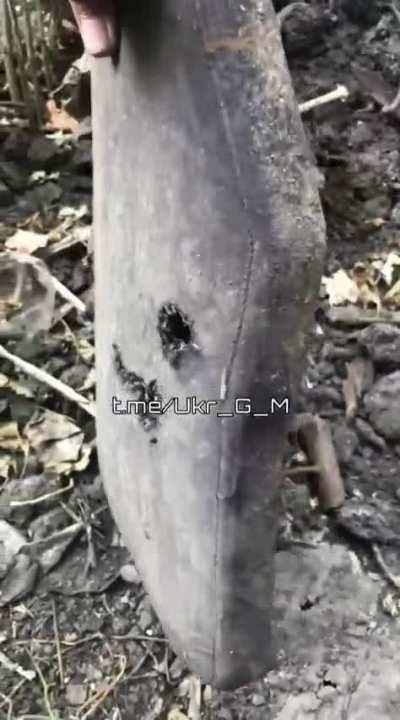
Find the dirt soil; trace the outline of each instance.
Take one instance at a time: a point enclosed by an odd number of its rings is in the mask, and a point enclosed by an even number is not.
[[[93,460],[76,477],[76,486],[67,504],[46,504],[46,520],[56,530],[78,520],[76,535],[63,546],[62,560],[37,579],[34,561],[23,554],[24,593],[0,605],[0,720],[104,720],[208,719],[213,720],[397,720],[400,715],[400,482],[400,335],[398,314],[389,310],[381,316],[368,295],[350,317],[339,314],[322,293],[299,410],[314,412],[329,420],[347,494],[346,505],[341,512],[322,516],[311,499],[308,487],[286,480],[282,524],[276,560],[277,572],[275,610],[278,665],[260,681],[234,692],[217,692],[200,685],[170,650],[141,584],[113,525]],[[328,255],[324,274],[331,276],[341,268],[350,272],[358,262],[369,268],[374,259],[400,252],[400,113],[382,113],[382,105],[394,98],[400,78],[400,15],[384,2],[361,0],[312,1],[306,9],[298,4],[283,22],[284,41],[299,103],[323,94],[342,84],[350,90],[349,100],[325,105],[304,115],[305,126],[321,175],[321,193],[328,226]],[[361,358],[372,375],[365,384],[356,408],[350,411],[341,385],[354,358]],[[90,283],[90,263],[78,272],[71,262],[58,259],[52,271],[74,291]],[[73,203],[72,191],[91,193],[86,145],[78,150],[87,178],[76,188],[64,183],[62,190]],[[21,531],[35,519],[35,507],[21,507],[19,516],[0,514]],[[80,426],[88,432],[87,416],[79,415]],[[15,223],[15,206],[10,207],[9,224]],[[90,324],[86,326],[88,339],[93,337]],[[64,359],[68,349],[56,349]],[[276,2],[277,10],[288,4]],[[383,328],[375,320],[386,320]]]

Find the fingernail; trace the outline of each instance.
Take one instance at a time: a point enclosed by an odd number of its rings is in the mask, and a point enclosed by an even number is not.
[[[97,57],[111,54],[115,48],[116,39],[115,34],[114,22],[112,18],[105,17],[101,18],[85,17],[80,17],[80,28],[85,48],[88,53]]]

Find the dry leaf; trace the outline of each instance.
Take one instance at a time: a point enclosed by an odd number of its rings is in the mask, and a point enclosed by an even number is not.
[[[89,209],[88,204],[84,203],[78,207],[65,206],[61,207],[58,213],[59,219],[71,219],[77,221],[89,215]]]
[[[0,579],[4,578],[13,560],[20,550],[26,543],[26,538],[20,531],[5,520],[0,520]]]
[[[340,269],[331,277],[324,277],[322,281],[329,299],[330,306],[341,305],[348,303],[356,303],[359,296],[359,290],[355,281],[342,269]]]
[[[89,464],[92,450],[92,446],[88,445],[89,444],[84,444],[81,450],[79,459],[74,463],[73,468],[74,472],[81,472],[87,468]]]
[[[94,347],[87,339],[83,337],[79,337],[77,340],[77,349],[80,356],[86,363],[91,363],[94,361],[95,351]]]
[[[185,715],[182,711],[175,707],[169,711],[168,716],[168,720],[188,720],[187,715]]]
[[[90,390],[94,388],[96,384],[96,371],[94,367],[90,368],[89,372],[82,386],[78,388],[78,392],[84,392]]]
[[[74,118],[63,108],[58,108],[55,101],[51,98],[46,104],[47,113],[49,118],[45,128],[48,130],[58,130],[64,132],[78,133],[79,128],[79,121]]]
[[[394,252],[390,252],[385,261],[383,266],[380,271],[383,278],[388,286],[389,288],[392,284],[394,279],[394,273],[398,274],[400,270],[400,255]]]
[[[15,380],[6,376],[0,372],[0,388],[12,390],[16,395],[28,398],[34,398],[34,392],[29,388],[21,382]]]
[[[393,303],[398,304],[400,300],[400,278],[390,289],[385,295],[384,297],[384,301],[386,302],[390,301]]]
[[[48,330],[52,323],[55,301],[55,290],[52,277],[43,261],[28,254],[8,251],[0,254],[0,308],[3,318],[8,319],[12,329],[33,333],[43,330]]]
[[[370,285],[366,284],[360,284],[359,288],[359,300],[365,309],[368,305],[373,305],[377,308],[378,312],[381,310],[382,305],[380,297],[377,289],[371,289]]]
[[[365,307],[371,304],[377,307],[378,311],[381,309],[381,301],[378,289],[379,274],[373,264],[366,262],[356,262],[353,268],[352,274],[358,289],[358,301]]]
[[[86,446],[82,457],[83,433],[77,425],[68,417],[51,411],[46,410],[40,418],[30,421],[24,430],[24,434],[45,470],[61,474],[70,473],[77,465],[79,469],[84,469],[87,465],[89,455]]]
[[[49,235],[34,232],[27,230],[19,229],[5,242],[5,246],[9,249],[29,254],[32,254],[40,248],[46,247],[49,239]]]
[[[15,452],[19,450],[26,452],[26,443],[19,433],[18,426],[16,422],[6,422],[4,423],[0,423],[0,449],[5,450],[9,450]]]
[[[8,480],[13,473],[14,475],[17,471],[17,465],[15,456],[7,453],[0,453],[0,479]]]

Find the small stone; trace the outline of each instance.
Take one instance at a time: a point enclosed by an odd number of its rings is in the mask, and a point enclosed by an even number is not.
[[[380,450],[384,450],[386,447],[386,443],[383,437],[377,434],[370,425],[366,421],[361,418],[356,418],[355,422],[355,426],[361,438],[367,442],[371,445]]]
[[[333,387],[325,385],[319,385],[315,387],[310,389],[307,394],[308,399],[311,400],[322,403],[331,403],[337,406],[343,406],[343,398],[341,393]]]
[[[72,160],[72,164],[74,168],[78,171],[82,172],[86,172],[91,170],[92,162],[92,145],[91,140],[87,139],[82,139],[78,144],[74,153]]]
[[[232,712],[226,708],[220,708],[218,711],[216,716],[217,720],[232,720],[233,718]]]
[[[112,624],[113,633],[117,635],[126,635],[129,631],[131,627],[131,622],[126,618],[118,616],[113,617]]]
[[[77,390],[82,387],[88,375],[88,367],[83,363],[78,363],[65,369],[61,375],[60,380],[74,389]]]
[[[33,140],[28,150],[28,159],[33,166],[37,168],[42,169],[51,165],[59,151],[57,144],[55,142],[44,136],[39,136]]]
[[[120,570],[120,575],[123,580],[128,583],[133,584],[140,584],[141,580],[138,571],[133,563],[129,563],[122,566]]]
[[[25,193],[24,199],[34,207],[38,209],[49,207],[60,200],[62,193],[62,189],[56,182],[49,181],[44,183]]]
[[[87,688],[82,684],[75,683],[71,683],[67,685],[65,693],[67,702],[71,706],[78,706],[82,705],[85,701],[87,696]]]
[[[333,363],[326,361],[322,361],[317,364],[316,368],[315,368],[321,379],[327,379],[331,377],[335,374],[335,368],[333,364]]]
[[[368,200],[364,202],[363,211],[363,215],[366,220],[371,219],[380,218],[384,218],[388,217],[391,209],[391,205],[390,198],[388,193],[381,193],[383,194],[378,194]]]
[[[92,665],[88,665],[86,668],[86,678],[90,681],[98,681],[102,679],[103,675],[100,669]]]
[[[19,130],[15,130],[10,133],[2,145],[2,151],[5,159],[8,160],[26,163],[26,156],[31,140],[29,134]]]
[[[11,190],[16,191],[24,190],[27,184],[27,176],[23,168],[13,161],[2,161],[0,164],[0,176],[1,178]]]
[[[373,455],[373,449],[369,446],[365,446],[361,448],[361,453],[364,458],[368,461],[370,461]]]
[[[398,226],[400,226],[400,203],[396,203],[393,207],[391,213],[391,222]]]
[[[369,416],[369,420],[376,431],[389,440],[400,441],[400,371],[396,371],[378,380],[364,398],[364,406]]]
[[[266,702],[265,698],[261,695],[256,693],[254,693],[251,698],[252,705],[257,707],[260,706],[264,705]]]
[[[155,619],[152,607],[149,600],[148,596],[145,596],[140,605],[138,611],[138,619],[137,623],[141,630],[145,631],[153,624]]]
[[[359,332],[357,338],[360,346],[364,348],[374,363],[383,366],[393,369],[400,366],[400,329],[392,325],[384,323],[374,323]]]
[[[169,669],[170,676],[173,680],[177,680],[182,674],[186,670],[186,666],[183,660],[178,656],[174,660]],[[208,686],[206,686],[203,695],[205,694],[206,690]]]
[[[331,667],[325,675],[323,680],[330,685],[339,688],[344,689],[347,685],[348,679],[348,675],[345,669],[342,665],[338,664]]]
[[[139,626],[141,630],[145,631],[151,626],[153,622],[153,618],[151,613],[147,610],[142,610],[139,615],[138,622],[138,626]]]
[[[351,459],[358,445],[358,438],[356,432],[349,427],[345,423],[341,423],[334,430],[333,438],[338,460],[341,463],[347,464]]]
[[[323,701],[327,701],[331,699],[337,692],[336,688],[328,685],[327,686],[323,686],[318,692],[318,697]]]
[[[14,203],[14,198],[13,194],[6,184],[1,180],[0,181],[0,206],[5,207],[10,205]]]

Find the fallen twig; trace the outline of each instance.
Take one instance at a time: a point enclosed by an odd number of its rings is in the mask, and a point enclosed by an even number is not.
[[[385,104],[382,108],[382,112],[386,114],[392,113],[398,110],[398,109],[400,105],[400,88],[399,88],[393,100],[389,103]]]
[[[71,401],[75,403],[93,417],[96,417],[96,412],[93,403],[81,395],[61,381],[53,377],[45,371],[9,352],[0,344],[0,356],[10,361],[28,375],[41,382],[47,385]]]
[[[53,328],[65,318],[74,307],[74,305],[70,302],[64,302],[60,307],[56,309],[52,319],[51,328]]]
[[[87,308],[84,302],[82,301],[75,295],[62,283],[56,278],[52,275],[52,280],[56,291],[66,300],[74,306],[78,311],[82,313],[86,313]]]
[[[96,568],[97,564],[96,553],[93,540],[93,533],[91,524],[89,523],[85,523],[85,527],[87,540],[87,552],[84,570],[84,576],[87,577],[90,571]]]
[[[74,488],[74,480],[71,478],[68,486],[56,490],[51,492],[32,499],[23,500],[19,501],[17,500],[8,502],[8,507],[19,507],[35,505],[39,504],[47,500],[56,496],[64,493]]]
[[[383,106],[382,111],[386,113],[394,112],[398,110],[400,105],[400,87],[397,93],[392,101]],[[400,11],[397,7],[394,0],[389,6],[398,22],[400,24]]]
[[[112,638],[118,640],[131,640],[139,642],[148,642],[163,643],[163,644],[169,641],[165,638],[153,636],[136,635],[129,633],[125,635],[112,635]]]
[[[58,627],[56,602],[54,597],[52,597],[53,626],[57,655],[57,660],[58,664],[59,672],[60,683],[63,688],[64,685],[64,673],[62,656],[60,640]]]
[[[188,718],[191,720],[200,720],[201,706],[201,681],[199,677],[193,674],[190,679],[190,688],[189,699]]]
[[[98,691],[83,704],[79,709],[78,716],[81,720],[85,720],[93,714],[110,694],[118,684],[125,672],[127,661],[125,656],[120,656],[120,670],[107,687]],[[83,710],[86,710],[83,715]]]
[[[322,95],[299,104],[299,109],[301,114],[304,114],[315,108],[335,101],[348,99],[350,94],[348,88],[343,85],[338,85],[336,89],[327,93]]]
[[[44,676],[40,667],[31,654],[29,652],[31,661],[35,669],[40,681],[42,687],[43,693],[43,698],[47,713],[48,713],[48,720],[58,720],[51,706],[49,698],[49,686]]]
[[[377,563],[380,568],[385,576],[396,589],[400,591],[400,576],[394,575],[388,567],[377,544],[373,543],[372,546],[373,553]]]
[[[19,665],[13,661],[8,658],[1,650],[0,653],[0,664],[8,670],[16,673],[22,677],[26,680],[31,681],[36,677],[36,673],[30,670],[25,670]]]
[[[13,707],[13,703],[12,699],[0,692],[0,697],[3,698],[3,702],[8,704],[7,719],[8,720],[12,720]]]
[[[299,465],[299,466],[290,468],[285,471],[285,475],[288,477],[304,474],[316,473],[317,474],[321,472],[320,466],[314,465],[302,465],[304,466]]]
[[[0,694],[3,699],[1,703],[0,701],[0,708],[2,708],[5,703],[9,703],[14,696],[23,685],[27,682],[27,678],[22,678],[13,688],[9,693],[7,696]]]
[[[347,376],[342,382],[342,388],[346,409],[346,419],[351,419],[356,415],[359,402],[364,392],[372,385],[374,374],[374,368],[373,363],[369,359],[362,357],[357,357],[347,364],[346,362]]]
[[[361,327],[378,322],[387,322],[396,325],[400,325],[400,311],[393,311],[382,309],[378,312],[374,309],[366,309],[353,305],[341,306],[324,309],[324,313],[327,319],[331,324],[348,326],[353,327]]]

